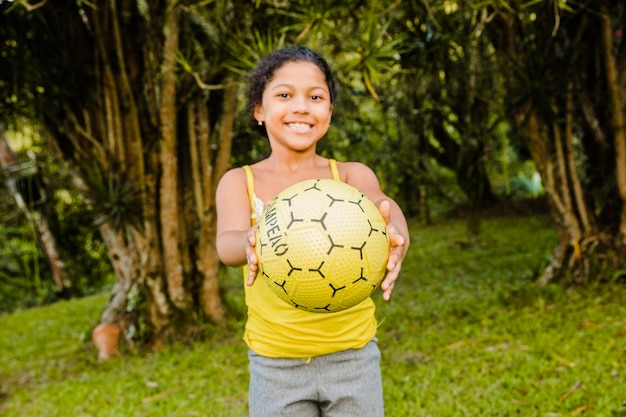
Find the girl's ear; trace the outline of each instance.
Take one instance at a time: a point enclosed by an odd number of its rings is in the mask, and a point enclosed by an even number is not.
[[[264,122],[264,117],[262,109],[260,105],[257,105],[254,110],[254,117],[260,125],[261,124]]]

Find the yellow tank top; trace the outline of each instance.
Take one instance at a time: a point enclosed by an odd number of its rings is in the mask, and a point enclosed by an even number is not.
[[[364,347],[375,335],[377,326],[375,316],[375,304],[370,297],[356,306],[340,312],[327,314],[306,312],[290,306],[275,295],[265,283],[258,280],[251,286],[246,285],[248,268],[244,267],[245,298],[248,311],[248,317],[245,328],[244,339],[250,349],[259,355],[277,358],[308,358],[349,349]],[[249,198],[251,203],[251,217],[253,224],[258,216],[258,203],[254,191],[254,179],[250,166],[243,166],[247,176]],[[330,166],[334,180],[340,180],[335,160],[330,159]]]

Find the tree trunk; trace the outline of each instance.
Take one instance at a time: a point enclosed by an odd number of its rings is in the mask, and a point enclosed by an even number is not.
[[[604,59],[604,63],[609,100],[610,126],[614,136],[614,140],[616,175],[617,188],[623,204],[620,218],[619,231],[617,238],[618,242],[621,246],[626,246],[626,203],[626,127],[624,123],[624,113],[623,90],[619,88],[622,83],[619,79],[617,64],[617,59],[614,55],[614,46],[613,41],[614,31],[610,13],[607,6],[606,1],[600,1],[601,38],[602,54]]]
[[[67,298],[73,295],[74,290],[58,248],[57,240],[42,209],[42,205],[45,201],[45,193],[37,179],[40,174],[34,160],[21,164],[6,140],[2,127],[0,127],[0,164],[7,180],[6,184],[14,198],[18,207],[35,228],[39,246],[49,264],[53,280],[61,297]]]
[[[68,6],[69,10],[47,4],[36,11],[44,14],[48,26],[58,37],[72,39],[73,85],[64,87],[75,94],[71,99],[64,98],[58,113],[46,113],[43,123],[61,158],[69,163],[75,174],[75,181],[84,191],[90,202],[116,276],[116,283],[93,337],[98,346],[110,346],[100,338],[112,337],[156,348],[196,326],[199,317],[218,323],[224,322],[224,313],[218,283],[219,262],[215,248],[215,204],[213,198],[219,178],[228,168],[231,146],[237,86],[226,79],[227,74],[204,67],[207,56],[198,61],[204,72],[181,71],[180,60],[183,55],[196,56],[203,51],[195,36],[194,25],[201,16],[175,2],[152,2],[137,10],[137,3],[112,0],[94,8],[83,7],[79,2]],[[207,89],[205,84],[197,82],[203,76],[210,76],[219,87]],[[101,350],[100,357],[105,358],[111,355]],[[67,57],[60,49],[54,53]]]
[[[533,21],[523,21],[525,14],[515,14],[508,10],[493,10],[494,19],[487,26],[489,36],[495,46],[507,93],[507,102],[511,110],[512,122],[525,142],[542,178],[558,233],[559,239],[548,265],[538,280],[542,284],[567,278],[577,282],[587,282],[607,275],[602,265],[617,265],[620,261],[616,257],[614,243],[623,240],[626,211],[617,223],[604,215],[608,204],[616,204],[623,208],[626,200],[626,145],[623,120],[623,106],[617,78],[615,49],[612,43],[613,31],[606,2],[602,2],[602,11],[585,10],[561,11],[558,29],[554,25],[554,9],[537,11],[538,18]],[[605,166],[601,161],[615,150],[615,166]],[[609,98],[611,112],[609,118],[605,117],[603,96]],[[604,65],[590,65],[600,49]],[[596,197],[599,187],[607,192],[603,198]],[[545,80],[551,80],[550,88]],[[605,83],[597,82],[604,77]],[[542,76],[540,81],[533,76]],[[542,89],[532,89],[540,85]]]

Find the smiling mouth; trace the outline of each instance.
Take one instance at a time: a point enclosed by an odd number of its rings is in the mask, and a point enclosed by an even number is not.
[[[311,129],[312,127],[312,125],[305,123],[289,123],[288,125],[291,129],[299,131],[307,131]]]

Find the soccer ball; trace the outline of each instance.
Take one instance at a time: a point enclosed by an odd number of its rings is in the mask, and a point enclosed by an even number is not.
[[[341,311],[359,304],[374,292],[384,278],[389,252],[389,243],[384,219],[373,202],[353,186],[332,179],[312,179],[297,183],[285,189],[269,202],[258,222],[256,250],[259,267],[258,276],[267,283],[276,295],[289,304],[299,309],[311,312],[327,313]]]

